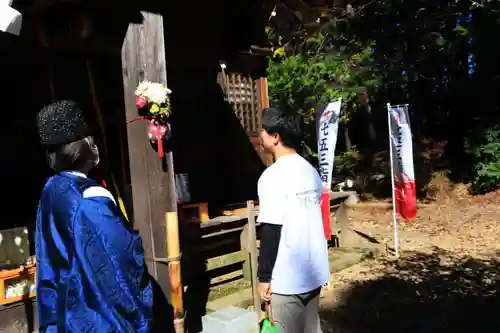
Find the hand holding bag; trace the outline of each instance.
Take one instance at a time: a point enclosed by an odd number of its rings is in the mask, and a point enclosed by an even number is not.
[[[272,310],[270,302],[266,302],[265,305],[265,316],[263,320],[261,321],[260,326],[260,333],[278,333],[278,327],[276,326],[274,321],[272,317]]]

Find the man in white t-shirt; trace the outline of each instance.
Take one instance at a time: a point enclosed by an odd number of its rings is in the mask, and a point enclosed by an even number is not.
[[[264,149],[273,155],[275,162],[263,172],[258,182],[258,190],[260,211],[258,220],[261,224],[260,238],[261,242],[258,273],[259,283],[258,289],[262,300],[271,302],[273,317],[281,333],[316,333],[321,332],[318,313],[319,305],[319,295],[321,288],[330,279],[327,244],[324,235],[320,202],[322,183],[317,170],[295,151],[300,146],[302,134],[300,118],[287,112],[278,106],[272,106],[264,111],[262,118],[262,130],[260,134]]]

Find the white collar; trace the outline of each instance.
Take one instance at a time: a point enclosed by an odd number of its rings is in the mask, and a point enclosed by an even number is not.
[[[88,178],[86,177],[88,176],[83,173],[76,171],[64,171],[67,173],[73,175],[78,176],[82,178]]]

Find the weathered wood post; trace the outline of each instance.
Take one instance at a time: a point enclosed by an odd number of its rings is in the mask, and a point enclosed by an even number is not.
[[[260,298],[257,291],[257,283],[258,285],[257,277],[258,257],[257,242],[256,227],[254,202],[250,200],[251,201],[247,201],[247,221],[240,235],[241,252],[244,254],[243,271],[243,278],[251,283],[253,302],[255,309],[260,318]]]
[[[339,246],[342,247],[348,247],[351,245],[351,241],[349,233],[349,224],[347,208],[345,204],[345,200],[342,200],[337,210],[336,214],[336,218],[337,222],[339,225]]]
[[[174,305],[177,317],[183,316],[182,293],[182,286],[180,280],[180,263],[170,259],[180,256],[179,249],[177,209],[175,191],[175,185],[172,180],[174,171],[172,154],[168,153],[165,161],[160,161],[157,154],[151,147],[147,134],[147,121],[135,121],[127,125],[128,152],[130,163],[130,173],[132,190],[133,212],[133,224],[142,236],[146,257],[153,258],[170,258],[167,265],[159,260],[148,261],[149,270],[161,287],[164,294],[168,296],[175,295],[169,299]],[[122,50],[122,64],[126,114],[127,120],[131,120],[137,117],[137,109],[135,103],[135,90],[139,82],[145,79],[157,82],[166,83],[166,61],[163,28],[163,20],[161,15],[143,12],[143,24],[130,24],[127,33]],[[174,277],[172,282],[169,276]]]
[[[349,220],[348,216],[349,206],[356,203],[358,201],[356,192],[348,191],[343,192],[330,192],[330,201],[341,199],[341,201],[335,214],[335,219],[331,219],[330,224],[332,232],[335,230],[339,230],[338,238],[340,247],[349,247],[353,245],[353,233],[349,227]],[[338,226],[335,225],[337,222]]]
[[[255,217],[254,202],[250,200],[251,201],[247,201],[248,219],[247,228],[248,244],[248,260],[250,264],[250,269],[252,289],[253,301],[254,307],[259,319],[260,315],[260,297],[257,290],[257,270],[258,264],[257,255],[257,247],[256,224]]]
[[[242,232],[240,234],[240,241],[241,251],[244,255],[245,256],[245,260],[243,263],[242,269],[243,273],[243,279],[251,283],[252,279],[251,274],[251,264],[249,254],[249,226],[248,221],[243,228]]]

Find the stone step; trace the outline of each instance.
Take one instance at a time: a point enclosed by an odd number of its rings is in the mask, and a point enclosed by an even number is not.
[[[226,307],[217,310],[206,315],[202,319],[203,330],[202,333],[258,333],[259,329],[258,321],[259,319],[255,311],[252,311],[241,308],[233,307]]]

